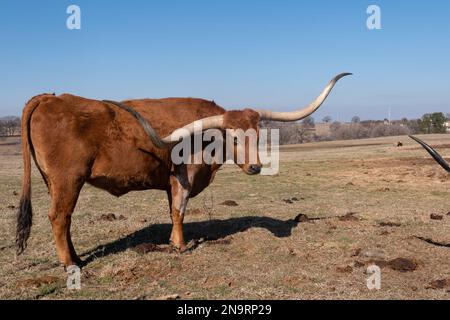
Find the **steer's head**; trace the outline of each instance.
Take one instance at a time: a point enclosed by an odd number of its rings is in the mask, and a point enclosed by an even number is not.
[[[189,137],[196,133],[198,129],[199,123],[201,123],[201,130],[205,131],[209,129],[218,129],[226,134],[224,136],[225,150],[224,155],[227,160],[232,159],[246,174],[260,174],[262,166],[258,155],[259,125],[261,120],[284,122],[293,122],[301,120],[313,114],[322,104],[326,99],[337,82],[337,81],[346,76],[351,75],[350,73],[342,73],[331,80],[322,92],[312,103],[305,107],[295,111],[289,112],[276,112],[265,110],[260,110],[246,109],[239,111],[227,111],[223,114],[198,120],[179,129],[175,132],[183,132],[181,135],[176,133],[175,142],[185,137]],[[130,112],[137,118],[152,141],[155,146],[162,148],[169,148],[174,146],[174,138],[173,134],[161,139],[150,125],[135,111],[125,107]]]
[[[224,127],[226,128],[225,133],[224,145],[226,152],[226,160],[231,159],[246,173],[250,175],[260,174],[262,167],[259,157],[258,149],[259,141],[259,131],[260,115],[257,111],[250,109],[245,109],[241,111],[229,111],[224,114]]]

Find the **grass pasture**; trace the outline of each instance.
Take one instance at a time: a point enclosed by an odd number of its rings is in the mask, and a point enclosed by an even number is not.
[[[450,176],[435,163],[422,148],[406,136],[354,141],[316,143],[282,147],[280,173],[275,176],[247,176],[234,166],[227,166],[219,172],[214,183],[199,196],[190,201],[185,221],[185,235],[194,247],[191,252],[180,255],[169,250],[170,220],[165,192],[158,191],[134,192],[118,199],[87,184],[83,189],[74,214],[72,232],[75,247],[87,264],[83,269],[82,291],[70,291],[65,288],[65,273],[58,264],[47,215],[49,200],[46,187],[35,168],[33,172],[33,196],[34,222],[28,248],[22,256],[16,258],[14,246],[14,221],[21,190],[22,164],[18,137],[0,140],[0,299],[156,299],[176,296],[185,299],[450,299],[450,285]],[[366,268],[373,263],[380,265],[382,272],[381,290],[368,291]],[[422,136],[445,156],[450,156],[450,137],[446,135]],[[403,141],[404,147],[396,148],[397,141]]]

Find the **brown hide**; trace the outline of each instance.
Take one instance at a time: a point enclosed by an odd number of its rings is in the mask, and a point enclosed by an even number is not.
[[[127,112],[113,105],[66,94],[59,96],[44,96],[37,99],[43,100],[33,113],[30,124],[31,142],[35,150],[37,163],[42,170],[52,176],[50,180],[59,179],[58,175],[76,175],[85,178],[88,183],[106,190],[114,195],[119,196],[133,190],[157,189],[166,190],[170,188],[169,179],[171,167],[170,156],[170,149],[161,149],[154,147],[138,122]],[[206,100],[186,98],[132,100],[123,102],[142,115],[161,136],[166,136],[178,128],[202,118],[222,114],[226,111],[214,103]],[[209,165],[199,169],[205,175],[212,174]]]

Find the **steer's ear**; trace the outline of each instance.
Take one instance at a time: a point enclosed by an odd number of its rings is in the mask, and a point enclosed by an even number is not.
[[[245,129],[243,130],[252,128],[256,129],[258,127],[260,120],[260,116],[258,112],[252,109],[246,109],[242,110],[237,110],[227,111],[224,115],[224,128]]]

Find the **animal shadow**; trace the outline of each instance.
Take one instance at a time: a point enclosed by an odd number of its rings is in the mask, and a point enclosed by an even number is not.
[[[269,231],[275,236],[279,238],[285,238],[291,236],[293,227],[294,228],[300,223],[294,219],[285,221],[267,217],[242,217],[223,220],[214,220],[197,222],[185,223],[183,228],[186,242],[202,238],[212,241],[218,240],[237,233],[245,231],[252,228],[263,228]],[[169,244],[169,238],[172,226],[171,224],[154,224],[137,231],[122,238],[97,247],[81,255],[86,258],[84,260],[84,266],[98,258],[122,252],[139,245],[144,244],[165,245]]]

